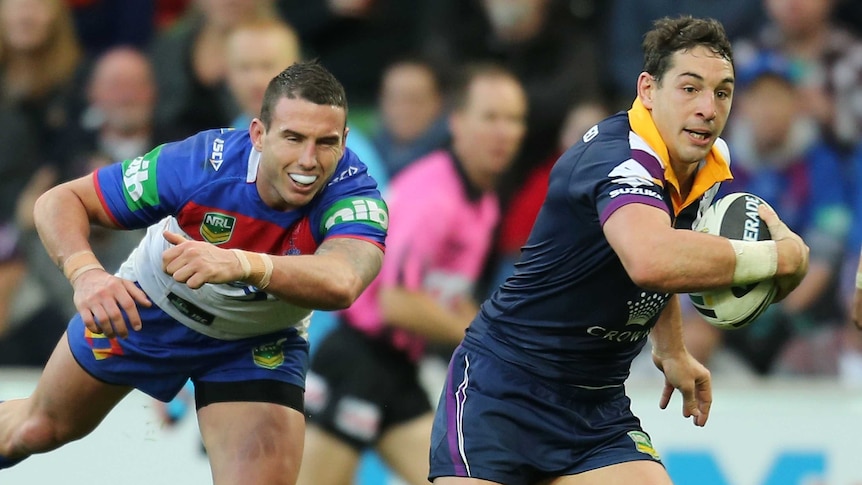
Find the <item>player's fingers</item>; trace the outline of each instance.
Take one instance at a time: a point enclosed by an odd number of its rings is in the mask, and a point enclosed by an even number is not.
[[[187,265],[177,268],[173,271],[168,273],[172,276],[175,281],[182,283],[187,283],[190,278],[195,275],[195,270],[191,268]]]
[[[95,334],[102,334],[102,330],[96,322],[92,314],[88,309],[78,311],[86,328]]]
[[[98,327],[105,336],[109,338],[115,337],[115,332],[112,326],[109,318],[103,307],[100,305],[96,305],[90,309]]]
[[[127,288],[130,293],[122,295],[117,298],[117,301],[122,311],[125,315],[126,322],[133,329],[137,331],[141,329],[142,323],[140,316],[137,309],[137,301],[131,293],[131,288]],[[137,289],[132,282],[127,282],[130,284]]]
[[[771,236],[773,240],[778,240],[793,236],[793,234],[790,230],[779,217],[773,209],[765,204],[758,205],[758,214],[766,224]]]
[[[123,283],[129,294],[136,303],[142,306],[147,307],[151,307],[152,303],[151,301],[144,291],[137,286],[134,282],[127,280],[123,280]]]
[[[188,287],[192,289],[197,289],[203,286],[207,282],[205,277],[199,273],[195,273],[188,277],[185,282]]]
[[[695,418],[695,424],[698,426],[705,426],[708,420],[711,406],[711,401],[705,401],[701,400],[699,404],[700,415]]]
[[[183,253],[179,249],[171,248],[163,252],[162,259],[162,268],[165,273],[171,275],[184,266],[185,264],[181,256]]]
[[[758,207],[758,214],[760,217],[767,225],[771,230],[773,226],[776,226],[782,223],[775,211],[771,209],[772,208],[765,204],[760,204]]]
[[[669,404],[672,394],[674,391],[674,387],[670,383],[666,381],[660,399],[659,405],[661,409],[666,409]]]
[[[169,243],[177,245],[188,240],[185,237],[179,234],[171,232],[166,230],[167,231],[163,231],[163,236]]]
[[[701,414],[698,405],[694,390],[686,386],[681,386],[680,391],[683,397],[683,416],[687,418],[690,417],[694,417],[695,421]]]

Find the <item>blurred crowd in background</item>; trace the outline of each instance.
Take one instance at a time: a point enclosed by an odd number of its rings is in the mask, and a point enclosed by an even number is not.
[[[249,128],[270,78],[298,59],[318,59],[345,85],[350,105],[348,147],[357,152],[382,185],[410,163],[449,144],[448,89],[465,63],[492,60],[518,75],[530,102],[526,133],[520,153],[500,184],[502,221],[494,236],[479,300],[510,272],[542,201],[549,172],[556,158],[598,120],[631,106],[642,59],[641,40],[655,18],[683,14],[720,19],[733,41],[737,79],[734,106],[725,136],[731,148],[734,182],[724,184],[722,192],[749,191],[766,199],[811,248],[810,274],[795,292],[747,328],[720,332],[686,310],[686,336],[690,350],[716,371],[754,375],[831,376],[862,387],[862,337],[848,319],[862,233],[862,1],[839,0],[423,0],[0,0],[0,365],[42,366],[74,310],[71,287],[41,247],[32,219],[33,203],[49,186],[86,174],[101,165],[140,156],[156,145],[214,127]],[[140,238],[142,233],[93,229],[94,250],[108,269],[115,270]]]

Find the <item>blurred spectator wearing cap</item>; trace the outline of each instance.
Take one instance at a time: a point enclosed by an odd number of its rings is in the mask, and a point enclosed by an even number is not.
[[[862,40],[850,31],[834,23],[832,15],[838,0],[762,0],[770,21],[755,35],[741,40],[734,45],[735,58],[738,65],[746,65],[764,52],[772,52],[784,56],[791,63],[803,111],[814,117],[818,121],[824,139],[847,153],[862,136]]]
[[[372,140],[392,177],[412,162],[448,144],[449,136],[446,118],[444,75],[439,67],[429,60],[418,57],[404,57],[387,66],[383,74],[378,98],[379,122]]]
[[[774,208],[788,226],[803,237],[810,248],[810,265],[808,274],[801,284],[781,302],[772,306],[751,325],[732,332],[721,331],[707,324],[693,311],[686,311],[688,349],[703,362],[708,361],[716,348],[722,342],[745,361],[758,374],[776,373],[799,374],[835,374],[837,370],[838,341],[845,318],[835,290],[850,220],[848,197],[836,179],[841,170],[841,160],[837,153],[820,138],[816,121],[801,110],[799,91],[794,82],[792,65],[781,56],[766,53],[737,66],[736,79],[738,104],[726,137],[734,153],[733,180],[722,184],[719,196],[732,192],[751,192],[763,198]]]

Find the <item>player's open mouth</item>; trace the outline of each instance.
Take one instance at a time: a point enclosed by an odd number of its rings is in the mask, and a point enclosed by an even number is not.
[[[710,139],[711,137],[711,133],[709,132],[702,132],[689,130],[685,130],[690,136],[696,140],[702,141],[706,141]]]
[[[300,185],[304,185],[305,186],[313,184],[317,179],[319,177],[312,175],[307,175],[295,174],[291,173],[289,176],[293,181]]]

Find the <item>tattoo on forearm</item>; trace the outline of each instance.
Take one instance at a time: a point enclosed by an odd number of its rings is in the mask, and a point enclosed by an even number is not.
[[[337,253],[345,257],[366,285],[370,283],[378,274],[382,264],[383,252],[373,244],[363,240],[348,238],[335,238],[325,241],[318,249],[315,254],[322,255],[328,253]]]

